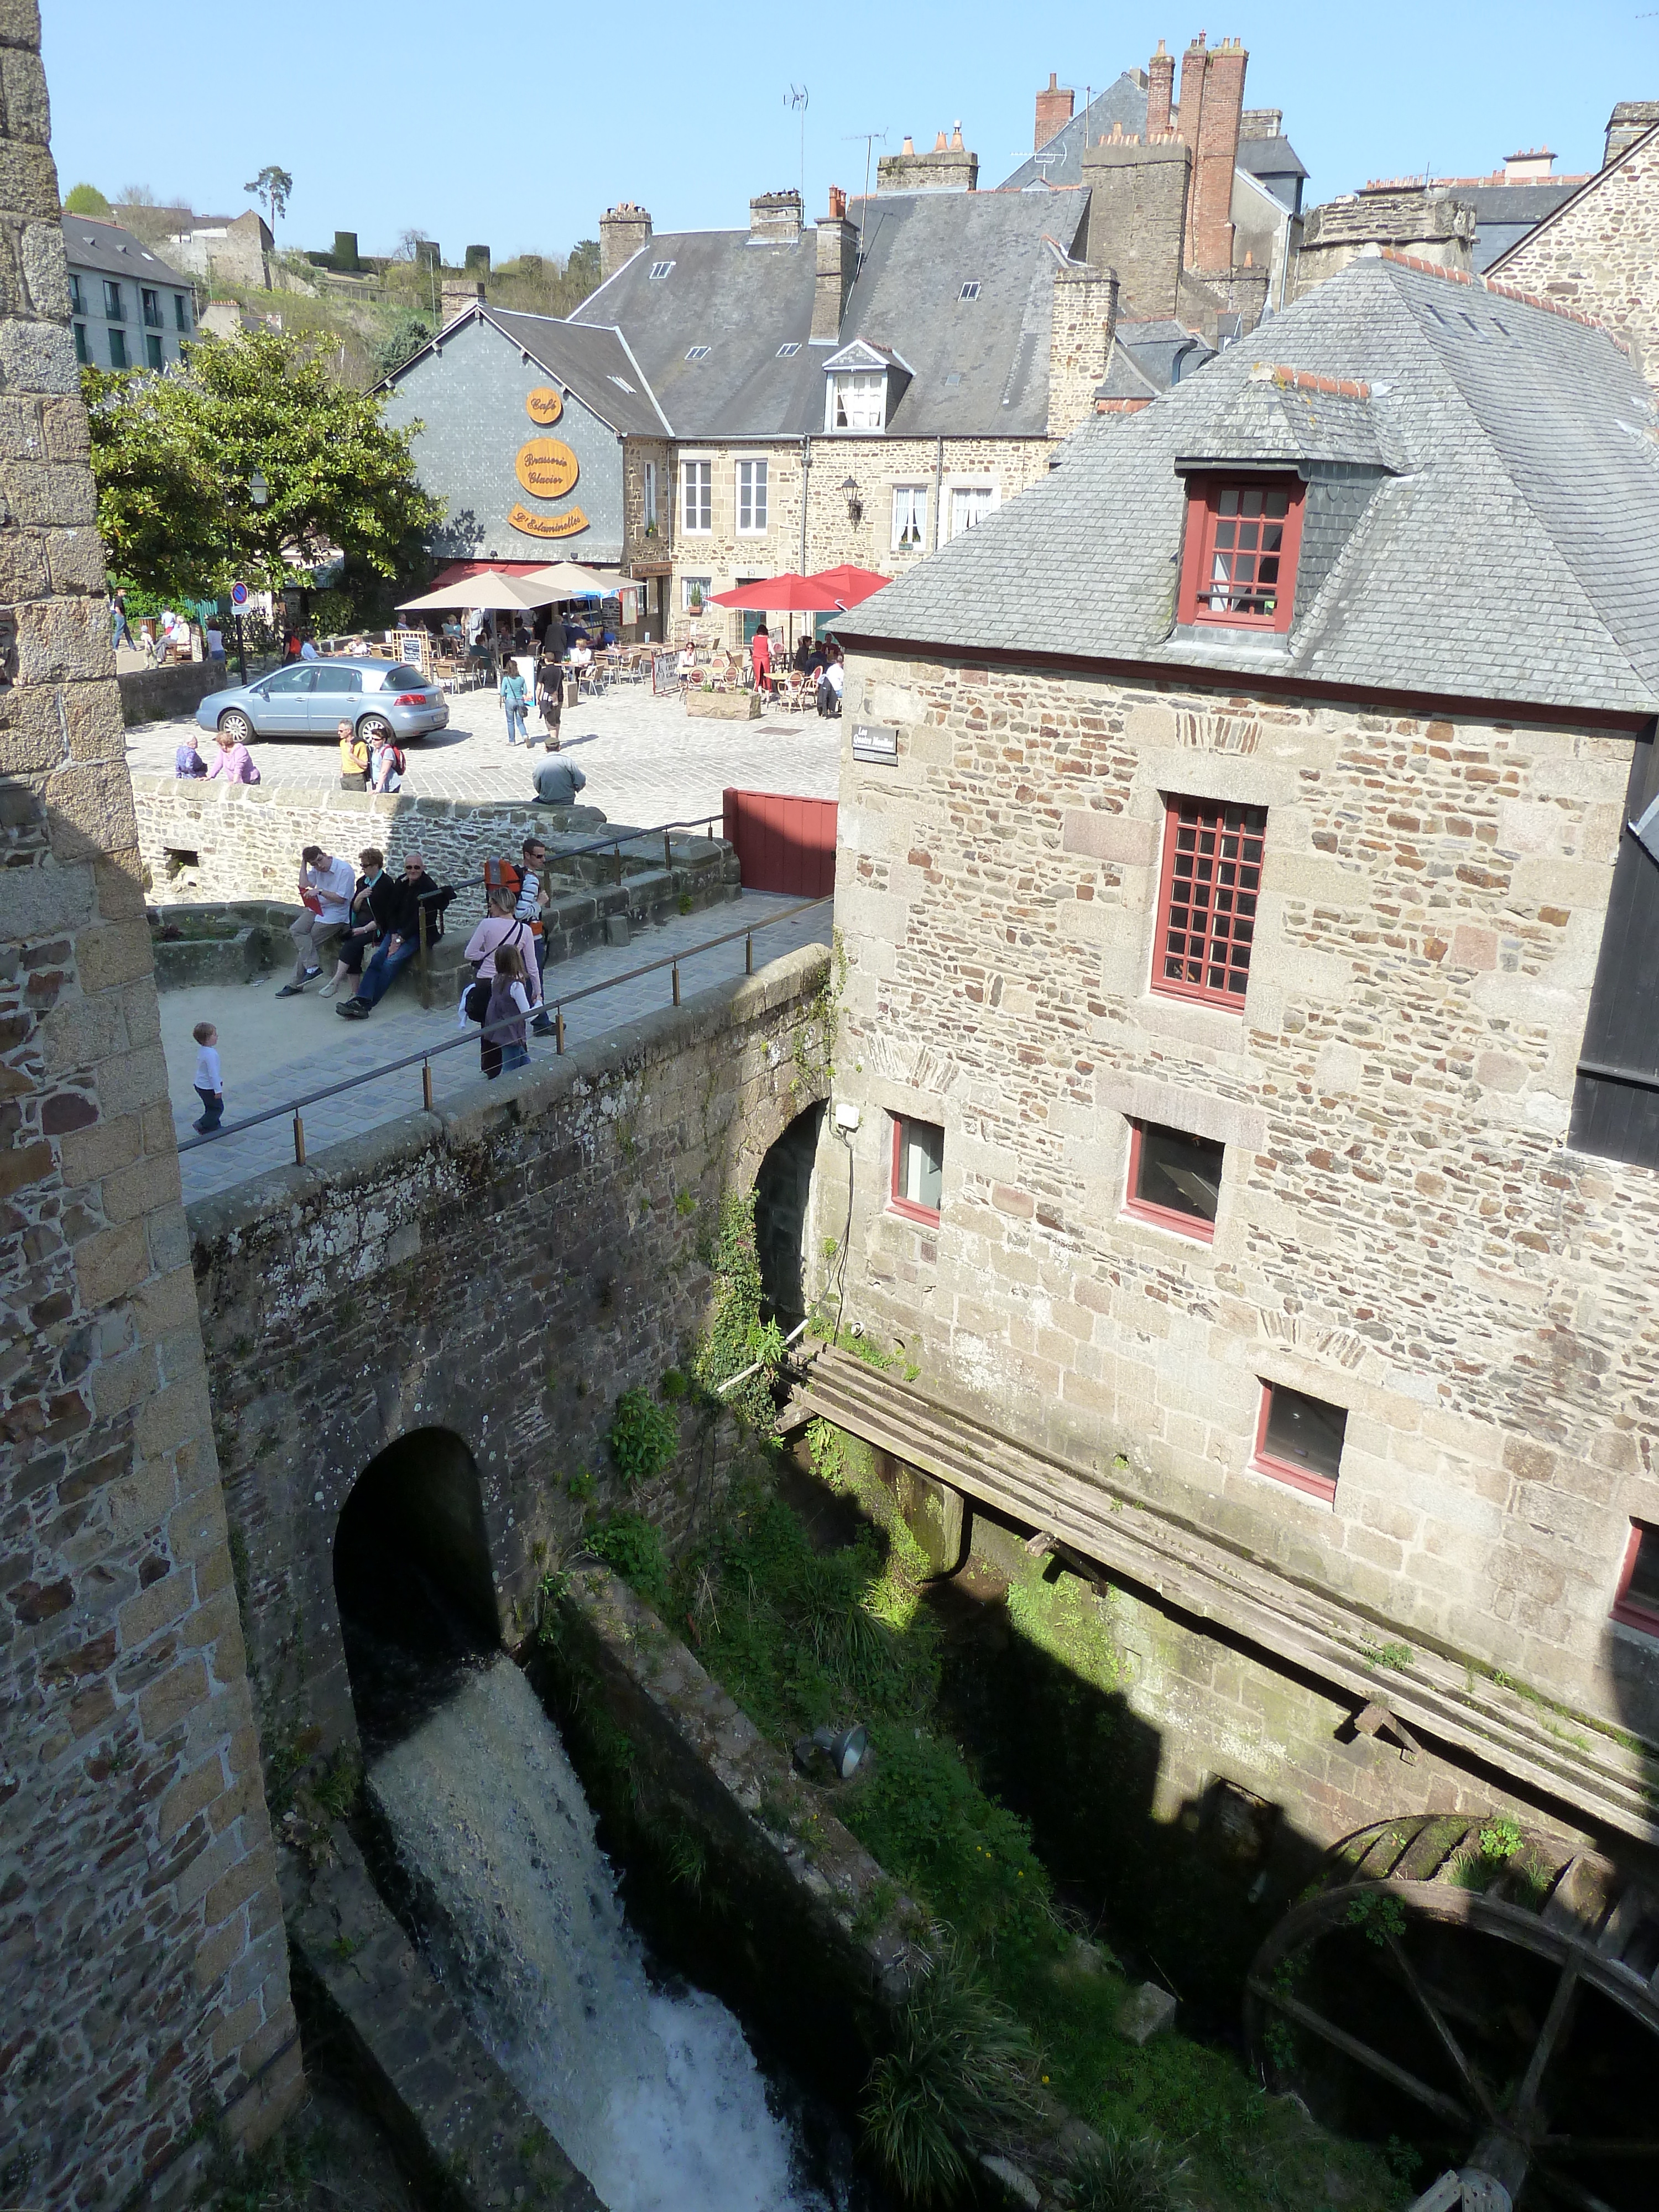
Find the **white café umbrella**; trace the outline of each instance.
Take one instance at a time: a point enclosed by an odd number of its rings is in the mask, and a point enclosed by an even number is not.
[[[495,571],[484,571],[462,581],[400,603],[398,611],[410,612],[445,610],[525,611],[545,605],[560,595],[532,576],[514,576]]]
[[[561,599],[591,596],[605,597],[612,595],[620,588],[621,578],[589,568],[573,562],[561,561],[532,572],[526,580],[549,587],[552,597]]]

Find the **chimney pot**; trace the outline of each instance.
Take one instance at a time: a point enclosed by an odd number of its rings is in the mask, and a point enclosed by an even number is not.
[[[944,152],[948,150],[946,134],[941,128],[937,134],[933,152]]]
[[[914,157],[915,151],[913,135],[907,132],[903,137],[902,153],[904,156]]]
[[[960,152],[965,150],[959,119],[953,125],[949,150]]]

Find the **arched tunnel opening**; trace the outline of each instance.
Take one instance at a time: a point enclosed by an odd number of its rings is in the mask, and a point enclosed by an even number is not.
[[[766,1152],[756,1179],[755,1229],[757,1255],[766,1311],[787,1333],[804,1319],[806,1312],[805,1260],[812,1175],[824,1111],[822,1101],[799,1115]]]
[[[334,1583],[352,1698],[366,1758],[370,1759],[411,1731],[448,1694],[468,1662],[498,1650],[501,1640],[477,1467],[465,1442],[448,1431],[428,1427],[401,1437],[371,1460],[356,1483],[340,1516],[333,1547]]]

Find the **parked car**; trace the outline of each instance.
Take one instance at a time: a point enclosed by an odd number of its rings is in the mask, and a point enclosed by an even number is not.
[[[288,663],[252,684],[213,693],[200,702],[195,720],[203,730],[223,732],[243,742],[256,737],[314,735],[331,738],[340,720],[349,719],[364,738],[388,731],[404,744],[447,726],[449,711],[440,685],[410,665],[360,657],[342,657]]]

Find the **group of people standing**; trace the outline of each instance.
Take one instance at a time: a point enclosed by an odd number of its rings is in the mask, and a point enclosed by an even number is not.
[[[453,887],[440,887],[430,877],[418,852],[407,854],[397,876],[387,873],[384,853],[373,846],[360,852],[356,876],[349,861],[310,844],[302,852],[299,890],[304,911],[289,927],[297,957],[289,980],[276,994],[280,998],[295,997],[320,975],[327,953],[335,952],[334,973],[321,987],[320,996],[332,998],[349,977],[356,977],[355,991],[335,1007],[344,1018],[364,1019],[419,950],[422,907],[428,945],[443,935],[443,915],[456,895]]]
[[[532,834],[523,841],[520,864],[492,864],[487,875],[487,913],[469,939],[463,956],[473,966],[473,979],[461,994],[460,1018],[480,1025],[480,1069],[488,1079],[527,1064],[529,1035],[555,1035],[556,1024],[545,1008],[542,977],[544,951],[544,915],[550,901],[544,842]]]
[[[842,652],[836,643],[803,634],[791,658],[791,666],[814,689],[819,717],[840,717],[844,673]],[[771,641],[767,625],[760,623],[750,641],[750,659],[756,689],[767,692],[774,689]]]

